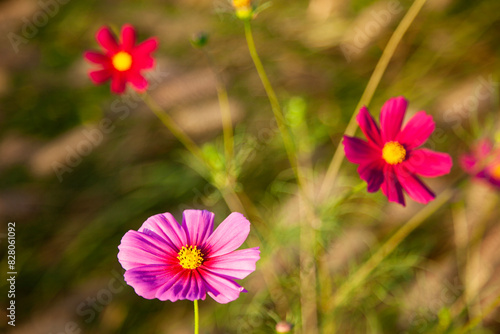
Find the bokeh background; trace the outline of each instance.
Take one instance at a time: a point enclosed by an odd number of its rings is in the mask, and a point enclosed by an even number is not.
[[[230,212],[212,176],[206,174],[136,95],[112,96],[108,85],[94,86],[86,76],[90,67],[81,56],[85,50],[98,48],[95,32],[105,24],[119,29],[125,22],[136,26],[140,41],[156,35],[160,42],[156,70],[150,73],[151,95],[215,162],[222,163],[222,131],[214,71],[222,76],[228,91],[235,132],[239,191],[260,213],[261,219],[252,219],[253,229],[245,247],[261,246],[262,256],[256,271],[241,283],[249,292],[230,304],[220,306],[209,298],[200,304],[202,333],[274,333],[277,321],[285,320],[295,325],[293,332],[306,334],[301,321],[299,228],[295,182],[265,93],[248,52],[242,27],[228,0],[122,0],[0,0],[0,202],[2,278],[7,271],[6,225],[15,220],[17,237],[16,328],[0,323],[11,334],[82,333],[192,333],[192,302],[182,301],[175,303],[141,299],[122,280],[122,269],[116,258],[121,237],[129,229],[138,229],[147,217],[167,210],[179,219],[186,207],[214,211],[219,224]],[[358,267],[399,227],[424,207],[410,200],[406,208],[388,202],[381,193],[369,194],[361,188],[355,165],[344,162],[336,183],[331,185],[331,198],[322,208],[322,224],[315,227],[317,279],[309,283],[318,296],[316,303],[319,333],[453,333],[482,312],[500,292],[500,226],[499,191],[481,182],[465,179],[457,161],[476,139],[486,136],[500,140],[499,115],[500,1],[429,0],[402,39],[369,107],[375,116],[389,97],[403,95],[410,101],[409,114],[423,109],[433,116],[438,128],[425,147],[449,153],[455,162],[451,175],[427,181],[438,194],[448,188],[456,192],[371,273],[344,305],[333,309],[329,306],[337,288],[350,279]],[[390,37],[412,2],[405,0],[374,1],[366,0],[276,0],[252,22],[257,47],[280,101],[295,123],[294,133],[319,184],[369,78]],[[471,333],[500,333],[500,311],[494,310]],[[202,52],[191,47],[190,38],[201,30],[208,34],[212,66]],[[6,320],[6,279],[1,280],[2,291],[0,317]]]

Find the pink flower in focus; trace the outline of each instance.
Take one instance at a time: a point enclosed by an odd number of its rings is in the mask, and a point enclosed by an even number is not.
[[[256,261],[260,258],[258,247],[249,249],[237,250],[248,236],[250,229],[250,222],[241,213],[232,213],[213,231],[214,214],[204,210],[184,210],[181,226],[170,213],[158,214],[147,219],[138,231],[129,230],[124,236],[119,247],[118,259],[125,271],[125,281],[132,286],[137,294],[147,299],[157,298],[163,301],[167,300],[174,301],[186,299],[191,300],[205,299],[207,293],[218,303],[227,303],[238,298],[241,292],[247,291],[233,280],[244,278],[255,270]]]
[[[115,93],[120,94],[124,92],[126,87],[126,83],[130,82],[136,90],[141,92],[147,89],[148,83],[141,73],[142,70],[151,69],[154,65],[154,60],[150,53],[156,50],[158,43],[156,38],[151,38],[145,41],[140,44],[136,45],[136,35],[135,30],[132,26],[127,24],[122,27],[121,34],[121,40],[117,41],[111,31],[108,27],[103,27],[96,33],[96,38],[105,53],[90,51],[85,52],[84,56],[87,60],[100,66],[100,69],[89,73],[91,80],[96,84],[101,84],[111,79],[111,91]]]
[[[434,131],[435,124],[431,116],[422,111],[415,114],[401,130],[402,124],[408,102],[402,97],[390,98],[382,108],[380,116],[381,130],[378,126],[366,107],[361,108],[356,120],[368,141],[353,137],[345,136],[343,141],[346,157],[351,163],[359,164],[358,171],[361,178],[367,182],[367,192],[375,192],[382,188],[382,192],[386,195],[389,201],[399,203],[405,206],[404,189],[412,199],[420,203],[427,203],[435,198],[434,193],[416,176],[435,177],[449,173],[452,165],[451,156],[420,147]]]
[[[486,180],[491,184],[499,188],[500,188],[500,149],[493,149],[493,143],[488,139],[482,139],[473,147],[472,152],[461,156],[460,162],[462,167],[467,173],[476,177],[477,178]]]

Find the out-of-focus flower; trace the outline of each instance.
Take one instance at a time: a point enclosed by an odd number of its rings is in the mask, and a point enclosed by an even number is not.
[[[260,258],[258,247],[240,250],[236,250],[246,239],[250,230],[250,222],[241,213],[232,213],[213,231],[214,214],[204,210],[184,210],[181,226],[170,213],[158,214],[147,219],[138,231],[130,230],[124,236],[119,247],[118,259],[125,271],[125,281],[132,286],[137,294],[147,299],[157,298],[163,301],[167,300],[174,301],[186,299],[191,300],[205,299],[207,293],[218,303],[227,303],[238,298],[241,292],[248,292],[233,280],[244,278],[255,270],[256,261]]]
[[[233,0],[233,6],[235,10],[236,14],[237,17],[242,20],[249,20],[253,18],[254,13],[254,9],[252,4],[252,0]]]
[[[276,333],[290,333],[293,327],[291,324],[285,321],[281,321],[277,323],[275,327]]]
[[[485,180],[496,187],[500,188],[500,148],[494,149],[494,146],[491,140],[485,138],[476,143],[476,144],[469,153],[462,155],[460,161],[462,167],[467,173],[476,177],[477,178]]]
[[[87,60],[100,66],[99,70],[90,71],[89,75],[92,81],[97,84],[101,84],[111,79],[111,91],[117,94],[122,94],[125,90],[127,82],[130,82],[135,89],[141,92],[147,89],[148,83],[141,73],[144,70],[153,68],[155,61],[151,54],[158,48],[158,42],[156,38],[151,38],[137,45],[136,44],[136,33],[134,28],[127,24],[122,27],[120,41],[117,41],[109,27],[104,27],[99,30],[96,35],[97,40],[104,52],[87,51],[83,54]]]
[[[436,197],[434,193],[416,176],[435,177],[449,173],[452,165],[452,159],[448,154],[442,153],[419,147],[427,140],[434,130],[435,124],[431,116],[422,111],[415,114],[401,130],[401,128],[408,102],[402,97],[390,98],[382,108],[380,116],[380,129],[366,107],[361,108],[356,120],[368,141],[353,137],[345,136],[343,141],[346,157],[351,163],[359,164],[358,171],[361,178],[367,182],[367,191],[375,192],[382,188],[382,192],[386,195],[389,201],[405,205],[403,188],[412,199],[420,203],[427,203]]]

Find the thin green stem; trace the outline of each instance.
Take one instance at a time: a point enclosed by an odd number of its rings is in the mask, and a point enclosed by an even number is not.
[[[387,256],[391,254],[402,241],[413,231],[418,227],[432,214],[451,199],[454,193],[452,189],[448,189],[440,194],[434,201],[423,208],[407,222],[398,229],[352,276],[342,285],[338,289],[334,296],[330,309],[334,309],[344,304],[354,290],[360,287],[366,280],[368,276]]]
[[[500,306],[500,295],[498,295],[493,302],[488,305],[483,311],[482,314],[479,315],[469,321],[460,332],[461,334],[466,333],[480,324],[482,320],[492,312],[498,307]]]
[[[414,2],[394,32],[385,48],[381,57],[375,68],[363,93],[345,130],[344,135],[353,136],[357,128],[356,117],[358,110],[364,105],[369,104],[394,53],[400,41],[427,0],[415,0]],[[326,174],[319,192],[319,199],[321,200],[328,195],[328,191],[332,186],[337,176],[344,157],[344,153],[341,142],[339,142]]]
[[[206,165],[209,169],[213,169],[211,162],[205,158],[201,150],[195,142],[178,126],[168,113],[167,113],[146,93],[140,95],[141,97],[151,110],[169,130],[186,148],[191,154],[201,162]]]
[[[194,334],[199,334],[199,315],[198,300],[194,300]]]

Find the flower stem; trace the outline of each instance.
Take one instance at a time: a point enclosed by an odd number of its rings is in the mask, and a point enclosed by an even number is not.
[[[493,302],[488,305],[483,311],[482,314],[480,314],[474,318],[469,321],[462,329],[459,333],[462,334],[468,333],[469,331],[479,325],[483,319],[496,309],[496,308],[500,306],[500,295],[498,295]]]
[[[198,300],[194,300],[194,334],[199,334],[199,313],[198,304]]]
[[[364,105],[369,104],[394,53],[399,43],[424,4],[427,0],[415,0],[414,2],[392,35],[384,50],[382,55],[377,64],[347,126],[343,135],[353,136],[357,128],[356,119],[357,111]],[[331,161],[319,192],[319,199],[321,200],[328,195],[327,191],[331,188],[336,178],[343,160],[344,156],[341,142],[339,142],[333,157]]]

